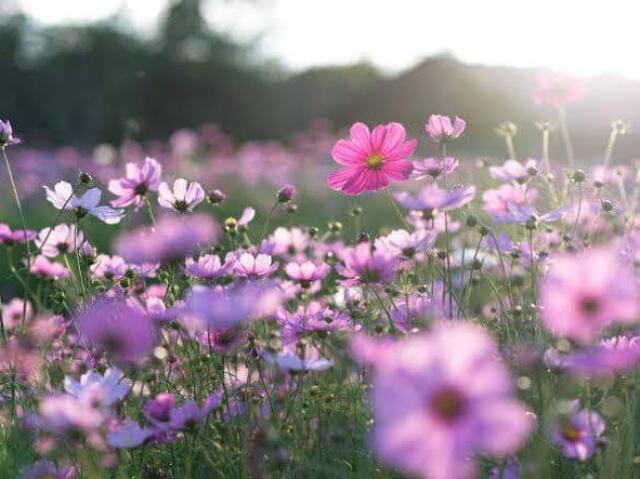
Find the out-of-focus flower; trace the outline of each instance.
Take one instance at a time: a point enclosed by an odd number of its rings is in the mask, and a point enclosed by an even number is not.
[[[541,104],[545,103],[557,108],[561,108],[567,104],[579,102],[586,96],[586,90],[584,82],[574,77],[562,74],[543,72],[538,77],[538,81],[536,90],[534,94],[534,100],[536,104]]]
[[[294,185],[288,184],[280,188],[277,193],[277,199],[279,203],[287,203],[291,201],[295,196],[297,191]]]
[[[350,141],[340,139],[334,146],[332,152],[333,159],[344,168],[331,174],[328,179],[328,186],[336,191],[340,191],[348,195],[358,195],[365,191],[373,191],[387,187],[390,181],[402,181],[407,180],[413,169],[413,164],[406,159],[411,156],[415,150],[417,144],[416,140],[405,141],[405,131],[403,126],[398,123],[392,123],[376,126],[372,132],[364,123],[355,123],[350,130]]]
[[[345,314],[332,310],[318,302],[314,301],[305,306],[299,306],[294,312],[290,312],[285,309],[280,309],[277,313],[277,319],[282,331],[282,337],[286,344],[296,343],[300,339],[306,334],[318,332],[341,331],[353,331],[361,329],[359,325],[354,325],[353,321]]]
[[[216,189],[211,191],[207,194],[207,197],[210,203],[216,205],[221,204],[226,199],[226,195],[220,190]]]
[[[71,466],[67,466],[57,467],[55,463],[49,460],[44,459],[40,459],[30,466],[23,466],[20,471],[19,479],[73,479],[77,477],[77,472],[75,468]]]
[[[33,309],[30,302],[24,300],[20,298],[14,298],[7,304],[2,306],[2,318],[4,329],[11,330],[21,323],[24,314],[24,320],[28,322],[33,316]]]
[[[115,210],[108,206],[99,206],[101,199],[102,191],[98,188],[92,188],[86,191],[80,198],[76,197],[71,184],[65,181],[60,181],[55,185],[53,190],[45,185],[44,187],[47,199],[56,209],[63,210],[73,211],[78,219],[82,218],[88,214],[93,216],[108,224],[118,224],[124,216],[123,210]]]
[[[537,196],[537,190],[531,188],[527,189],[525,185],[502,184],[498,188],[485,190],[482,196],[485,211],[494,217],[494,218],[508,216],[509,212],[508,204],[511,203],[521,205],[525,205],[534,201]]]
[[[414,162],[414,169],[412,173],[412,178],[418,180],[429,177],[435,179],[444,176],[448,176],[457,169],[459,162],[455,157],[447,157],[442,159],[430,158],[423,159],[423,160]]]
[[[515,181],[518,183],[523,183],[531,176],[537,174],[537,162],[533,159],[528,159],[524,165],[515,159],[509,159],[501,166],[493,166],[489,168],[490,176],[504,182]]]
[[[4,244],[7,246],[11,246],[17,243],[25,243],[34,240],[38,234],[34,231],[30,230],[26,230],[20,229],[12,231],[8,225],[4,224],[0,224],[0,243]]]
[[[174,217],[166,217],[159,219],[154,228],[143,227],[120,236],[116,242],[115,250],[128,262],[139,264],[144,263],[161,263],[165,261],[179,260],[212,243],[217,239],[218,229],[216,223],[207,215],[196,215],[182,219]]]
[[[235,275],[242,278],[257,280],[261,280],[272,274],[279,266],[279,262],[273,262],[272,256],[260,253],[255,256],[249,253],[242,253],[238,258],[234,270]]]
[[[153,435],[154,431],[150,428],[144,428],[134,421],[125,421],[114,430],[107,434],[107,444],[114,448],[123,449],[136,447],[142,444]]]
[[[195,261],[191,258],[187,258],[185,264],[185,273],[189,276],[204,280],[212,280],[217,279],[232,271],[236,264],[237,260],[235,254],[228,254],[223,264],[217,255],[210,254],[206,254],[199,257],[197,261]]]
[[[312,240],[307,233],[301,229],[296,227],[289,229],[282,227],[277,227],[269,238],[268,243],[271,247],[271,254],[279,256],[295,258],[303,255]]]
[[[504,216],[495,216],[494,220],[498,222],[517,223],[529,226],[534,228],[538,225],[559,221],[561,219],[569,212],[570,208],[566,206],[558,208],[547,213],[540,215],[535,208],[528,207],[509,202],[507,203],[508,215]]]
[[[552,440],[561,447],[564,457],[573,458],[583,461],[588,460],[594,453],[599,444],[599,440],[605,429],[605,422],[597,412],[585,409],[580,409],[580,404],[577,399],[568,403],[566,409],[566,417],[564,418],[555,425],[552,431]]]
[[[433,114],[429,118],[425,126],[425,130],[427,134],[433,141],[440,142],[445,142],[451,139],[455,139],[459,137],[463,134],[466,127],[466,123],[463,119],[456,116],[452,124],[451,118],[443,115]]]
[[[108,186],[108,190],[119,198],[110,202],[114,208],[123,208],[132,205],[137,209],[143,206],[146,194],[150,191],[157,191],[159,186],[162,172],[162,168],[158,161],[150,157],[146,157],[141,168],[135,163],[127,163],[126,167],[125,178],[110,180]]]
[[[636,321],[639,310],[639,300],[637,283],[632,270],[621,262],[614,252],[605,248],[596,248],[577,255],[560,255],[555,257],[541,288],[542,322],[549,331],[556,336],[571,338],[581,343],[589,343],[605,328],[615,322],[628,323]]]
[[[4,147],[18,144],[22,141],[13,135],[12,127],[10,121],[2,122],[4,121],[0,120],[0,148],[4,148]]]
[[[65,266],[59,263],[49,261],[44,255],[38,255],[31,263],[29,271],[33,275],[57,280],[60,279],[67,279],[69,276],[69,272],[65,267]]]
[[[397,264],[397,260],[392,256],[387,253],[377,251],[373,252],[369,243],[363,242],[345,251],[344,256],[345,265],[337,265],[336,269],[340,275],[347,279],[345,283],[351,286],[359,284],[383,284],[391,282],[395,277]]]
[[[264,353],[263,355],[266,361],[277,366],[279,368],[284,370],[300,372],[307,371],[323,371],[332,367],[333,363],[329,360],[321,357],[317,349],[313,347],[306,347],[303,355],[298,355],[295,350],[295,344],[289,348],[285,348],[285,350],[276,354]]]
[[[386,236],[378,238],[375,242],[376,250],[386,252],[392,255],[409,259],[413,258],[416,254],[420,254],[433,247],[437,236],[437,232],[430,230],[419,229],[411,233],[404,230],[394,230]]]
[[[158,191],[159,195],[158,202],[163,208],[172,209],[182,214],[187,212],[191,212],[198,204],[204,200],[205,196],[204,190],[200,184],[196,182],[189,183],[185,178],[178,178],[174,182],[172,191],[166,182],[159,183]]]
[[[401,192],[394,195],[399,204],[405,208],[424,211],[448,211],[458,209],[473,200],[477,189],[473,185],[468,187],[457,186],[450,192],[434,186],[428,186],[422,189],[416,197],[406,192]]]
[[[172,429],[180,430],[191,427],[198,427],[203,423],[211,412],[221,404],[222,400],[222,392],[216,392],[208,396],[205,401],[201,409],[198,407],[195,401],[191,400],[185,402],[181,405],[173,409],[170,414],[170,425]]]
[[[168,426],[170,419],[171,412],[175,406],[175,399],[171,393],[159,393],[153,400],[145,401],[143,408],[146,418],[153,424],[157,426]]]
[[[79,398],[86,389],[98,386],[103,389],[105,394],[104,399],[104,404],[108,406],[114,405],[128,394],[132,386],[132,382],[124,377],[124,373],[116,368],[108,368],[103,375],[95,371],[88,371],[80,377],[80,382],[67,375],[64,380],[64,389],[71,395]]]
[[[413,294],[405,298],[400,298],[397,302],[397,307],[391,309],[390,313],[393,324],[396,328],[405,333],[410,332],[412,328],[423,324],[431,319],[438,319],[443,315],[442,310],[439,306],[441,296],[435,301],[424,295]]]
[[[127,364],[136,363],[145,358],[152,350],[156,340],[155,333],[152,323],[141,310],[119,300],[105,299],[100,299],[85,308],[76,319],[76,323],[81,336],[82,344],[87,348],[94,347],[108,354],[115,362]]]
[[[374,448],[381,459],[388,464],[414,474],[431,478],[473,478],[477,470],[473,456],[477,454],[504,456],[517,452],[533,427],[533,420],[521,403],[514,398],[508,369],[497,359],[497,350],[492,338],[478,327],[464,324],[437,327],[430,333],[412,336],[405,340],[374,342],[362,339],[352,345],[356,358],[373,367],[373,381],[372,398],[375,422],[373,433]],[[369,350],[366,354],[361,352],[362,347]]]

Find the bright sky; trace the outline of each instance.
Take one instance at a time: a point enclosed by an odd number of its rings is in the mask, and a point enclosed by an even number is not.
[[[344,63],[368,59],[386,70],[395,71],[409,66],[430,54],[447,51],[464,61],[480,63],[525,66],[544,66],[580,74],[615,73],[640,79],[640,30],[637,25],[640,14],[640,4],[631,0],[397,0],[247,0],[236,2],[210,0],[206,10],[207,18],[221,28],[241,38],[250,38],[261,32],[261,49],[265,55],[277,58],[290,67],[297,69],[313,65]],[[150,32],[168,0],[7,0],[19,3],[27,14],[44,23],[79,22],[100,19],[122,11],[138,29]]]

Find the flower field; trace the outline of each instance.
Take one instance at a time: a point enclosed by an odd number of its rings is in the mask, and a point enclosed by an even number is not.
[[[19,126],[0,120],[0,143],[4,164],[4,200],[0,208],[0,262],[2,305],[0,328],[0,478],[265,478],[420,477],[434,479],[497,478],[640,478],[639,416],[640,296],[637,268],[640,261],[640,173],[637,165],[616,162],[615,141],[630,128],[625,122],[613,121],[601,160],[587,164],[575,155],[565,111],[588,93],[578,80],[558,75],[541,76],[534,99],[554,114],[538,123],[540,151],[518,152],[518,125],[506,121],[487,133],[504,140],[504,157],[489,159],[459,151],[457,143],[468,127],[464,119],[425,112],[424,125],[356,123],[338,133],[321,120],[285,143],[252,141],[237,145],[216,124],[177,132],[164,141],[41,151],[20,140]],[[563,146],[562,157],[550,157],[550,141]]]

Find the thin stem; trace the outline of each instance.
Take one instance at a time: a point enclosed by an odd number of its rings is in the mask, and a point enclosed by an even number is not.
[[[385,191],[386,195],[394,210],[398,216],[401,220],[403,224],[408,231],[411,231],[411,227],[402,213],[400,209],[395,200],[388,189],[385,189]]]
[[[559,108],[558,111],[559,121],[561,134],[564,142],[567,158],[568,164],[570,168],[574,168],[574,156],[573,147],[568,129],[565,112],[563,108]]]
[[[512,135],[507,134],[505,137],[508,152],[510,159],[515,159],[517,158],[515,149]]]
[[[155,216],[153,212],[153,207],[152,209],[151,203],[148,197],[146,195],[145,197],[145,205],[146,203],[148,213],[152,223],[155,227],[156,223]]]
[[[607,144],[605,153],[603,166],[606,172],[611,162],[613,150],[617,137],[617,128],[612,128]]]

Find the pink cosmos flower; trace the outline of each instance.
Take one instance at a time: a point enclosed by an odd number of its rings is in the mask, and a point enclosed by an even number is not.
[[[321,357],[317,348],[310,346],[306,348],[303,355],[299,355],[295,349],[295,345],[290,346],[286,346],[283,351],[276,354],[267,353],[263,353],[263,356],[267,362],[274,365],[283,370],[300,372],[307,371],[323,371],[331,368],[333,365],[332,361]]]
[[[187,401],[175,408],[170,413],[170,425],[172,429],[179,430],[189,427],[200,426],[211,412],[221,404],[222,400],[222,392],[217,392],[209,395],[206,399],[201,409],[198,407],[195,401],[191,400]]]
[[[421,253],[433,247],[437,236],[437,232],[423,229],[417,229],[412,234],[403,229],[399,230],[395,230],[386,236],[376,239],[375,244],[377,250],[389,253],[394,256],[410,259]]]
[[[294,344],[306,334],[316,332],[343,331],[353,331],[359,329],[349,317],[345,314],[332,310],[316,301],[312,301],[306,306],[299,306],[294,312],[290,312],[285,309],[280,309],[277,313],[277,321],[281,328],[283,340],[287,344],[293,343]]]
[[[11,246],[17,243],[23,243],[34,240],[38,234],[34,231],[30,230],[26,230],[20,229],[12,231],[8,225],[4,224],[0,224],[0,243]]]
[[[142,444],[154,434],[153,428],[141,427],[136,421],[125,421],[114,430],[107,434],[106,441],[109,446],[119,449],[125,449],[137,447]]]
[[[560,446],[565,457],[577,459],[581,461],[587,461],[594,453],[599,444],[600,437],[604,432],[606,426],[604,420],[597,412],[585,409],[580,410],[580,404],[578,400],[574,400],[569,402],[567,406],[567,417],[554,426],[552,433],[552,438],[554,442]]]
[[[289,229],[282,227],[277,227],[269,238],[267,244],[263,250],[270,248],[273,255],[296,259],[299,257],[304,257],[303,253],[312,241],[307,233],[301,229],[296,227]]]
[[[74,252],[76,247],[81,245],[84,241],[84,236],[82,232],[78,230],[76,235],[76,225],[59,224],[52,229],[48,227],[43,229],[39,232],[38,237],[35,241],[36,246],[40,249],[43,255],[51,258]]]
[[[492,338],[479,327],[461,323],[438,327],[431,332],[412,336],[405,340],[375,342],[361,337],[353,346],[356,359],[373,367],[373,381],[372,398],[375,426],[373,432],[373,442],[376,453],[384,462],[407,472],[432,479],[467,478],[474,477],[477,469],[473,456],[477,454],[504,456],[514,453],[521,447],[533,426],[533,421],[521,403],[514,398],[509,371],[499,360],[496,346]]]
[[[21,324],[24,312],[24,321],[28,323],[33,316],[33,309],[31,303],[27,301],[25,306],[25,300],[18,298],[14,298],[7,304],[2,306],[2,317],[4,328],[7,330],[13,330],[17,325]]]
[[[15,145],[21,143],[21,140],[13,135],[12,127],[10,121],[2,122],[4,121],[0,120],[0,148],[5,148],[3,147]]]
[[[467,187],[455,186],[450,193],[445,190],[434,186],[428,186],[422,189],[417,196],[413,196],[406,192],[400,192],[394,195],[399,204],[408,209],[427,211],[448,211],[457,209],[472,201],[476,193],[476,189],[474,185]]]
[[[502,184],[497,189],[489,189],[484,192],[482,197],[485,211],[494,217],[505,217],[510,215],[508,204],[513,203],[519,205],[526,205],[531,203],[537,198],[537,190],[531,188],[527,189],[525,185]]]
[[[437,142],[443,142],[460,137],[463,134],[466,127],[466,123],[463,119],[456,116],[454,122],[447,116],[434,114],[430,116],[425,126],[425,130],[428,136],[433,140]]]
[[[549,331],[556,336],[570,338],[581,343],[589,343],[605,328],[616,322],[629,323],[637,320],[640,305],[637,284],[632,269],[622,263],[614,252],[604,247],[587,251],[578,255],[563,255],[555,257],[541,288],[542,322]]]
[[[344,256],[345,265],[337,265],[336,268],[339,274],[346,279],[345,284],[351,286],[361,284],[383,284],[391,282],[395,278],[397,261],[393,256],[383,252],[373,251],[369,243],[363,242],[345,251]]]
[[[346,167],[331,174],[328,179],[328,186],[336,191],[341,191],[349,195],[358,195],[365,191],[373,191],[387,187],[390,181],[403,181],[407,179],[413,170],[412,162],[405,160],[412,155],[416,147],[416,140],[405,141],[405,129],[400,123],[390,123],[386,125],[377,125],[371,133],[369,129],[364,123],[355,123],[350,130],[351,141],[339,140],[332,149],[333,160]]]
[[[158,202],[162,208],[173,209],[181,214],[192,211],[198,204],[204,200],[205,196],[204,190],[200,184],[196,182],[188,183],[185,178],[178,178],[174,182],[172,191],[165,181],[159,184],[158,191],[159,195]]]
[[[309,285],[313,282],[323,279],[330,272],[331,268],[328,264],[324,263],[317,265],[310,261],[302,263],[293,262],[286,265],[285,270],[286,274],[293,280]]]
[[[429,177],[435,180],[437,178],[441,176],[448,176],[456,170],[459,164],[459,161],[453,157],[447,157],[442,159],[430,158],[423,159],[423,160],[414,162],[414,169],[412,174],[412,178],[418,180]]]
[[[44,459],[40,459],[31,466],[25,466],[20,469],[20,474],[18,479],[73,479],[77,477],[77,470],[72,466],[67,466],[57,467],[55,463],[49,460]]]
[[[272,274],[279,266],[278,262],[273,262],[271,255],[261,254],[253,255],[249,253],[242,253],[239,257],[235,266],[234,273],[239,277],[250,279],[261,280]]]
[[[193,258],[187,258],[185,264],[185,273],[189,276],[204,280],[212,280],[220,278],[234,269],[237,261],[235,254],[228,254],[223,264],[217,255],[206,254],[199,257],[197,261],[193,260]]]
[[[561,108],[567,104],[578,102],[584,98],[586,94],[586,89],[583,81],[573,77],[561,74],[547,73],[541,73],[538,77],[538,83],[537,88],[534,94],[534,100],[536,104],[541,104],[546,103],[556,108]]]
[[[95,371],[89,371],[82,375],[79,382],[69,376],[65,376],[64,383],[64,387],[67,393],[75,397],[80,397],[85,390],[96,387],[102,388],[104,395],[103,403],[107,406],[113,406],[128,394],[132,386],[132,382],[128,379],[124,378],[124,373],[117,368],[108,368],[103,375]]]
[[[125,178],[110,180],[108,186],[108,190],[119,198],[110,202],[114,208],[123,208],[134,204],[136,210],[143,206],[145,195],[150,191],[157,191],[160,183],[162,167],[154,158],[146,157],[141,168],[135,163],[127,163],[126,168]]]
[[[529,159],[523,164],[514,159],[509,159],[501,166],[493,166],[489,168],[490,176],[505,182],[514,181],[518,183],[524,183],[531,174],[537,172],[537,162],[533,159]]]
[[[59,263],[49,261],[45,256],[39,254],[31,263],[29,272],[36,276],[58,280],[59,279],[67,279],[69,276],[69,272],[65,267],[65,266]]]

